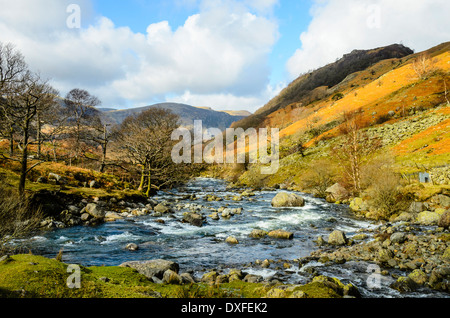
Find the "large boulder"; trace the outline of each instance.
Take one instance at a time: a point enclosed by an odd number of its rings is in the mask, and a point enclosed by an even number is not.
[[[82,213],[87,213],[91,216],[96,219],[102,219],[104,218],[106,214],[98,205],[94,203],[91,203],[87,205],[86,206],[82,211]]]
[[[327,196],[326,199],[328,202],[332,202],[341,201],[348,198],[349,197],[349,193],[345,187],[338,183],[337,183],[327,189],[326,192]]]
[[[328,243],[332,245],[346,245],[347,243],[347,239],[345,233],[341,231],[337,230],[330,234],[328,239]]]
[[[183,222],[186,223],[188,223],[194,226],[201,227],[203,226],[204,219],[202,215],[195,213],[185,213],[183,218]]]
[[[136,270],[141,274],[149,278],[156,277],[159,279],[163,279],[164,273],[169,270],[174,271],[172,272],[179,273],[179,265],[175,262],[159,259],[157,260],[152,260],[140,262],[141,261],[134,261],[126,262],[118,266],[127,267],[132,268]]]
[[[417,218],[417,222],[423,225],[437,225],[440,220],[440,215],[434,212],[425,211],[418,214]]]
[[[169,207],[161,203],[159,204],[154,207],[154,211],[162,214],[171,213],[174,211]]]
[[[438,226],[443,228],[448,229],[450,228],[450,209],[449,209],[441,215],[440,220],[439,218]]]
[[[267,232],[263,230],[258,229],[254,229],[254,231],[253,229],[249,236],[252,238],[263,238],[268,235],[268,232]]]
[[[294,234],[291,232],[286,231],[282,230],[275,230],[268,233],[269,238],[270,237],[280,239],[285,239],[289,240],[293,239]]]
[[[284,192],[279,192],[273,199],[271,203],[273,207],[301,207],[305,206],[305,200],[300,196],[296,194],[292,193]]]

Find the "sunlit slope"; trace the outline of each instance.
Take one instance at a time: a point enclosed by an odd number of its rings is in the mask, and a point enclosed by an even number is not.
[[[343,113],[361,110],[365,113],[366,121],[368,116],[380,115],[389,111],[402,112],[412,107],[419,107],[421,102],[416,99],[420,96],[424,99],[435,99],[431,102],[437,102],[440,97],[434,94],[444,91],[443,81],[439,79],[439,76],[433,76],[426,83],[420,82],[411,64],[408,64],[391,71],[364,86],[352,90],[348,89],[342,92],[344,96],[341,100],[334,101],[330,98],[319,102],[312,107],[296,111],[292,111],[292,114],[285,114],[285,119],[296,116],[300,117],[296,122],[281,130],[280,136],[284,137],[338,120],[342,118]],[[434,58],[434,67],[442,71],[450,72],[450,52],[446,52]],[[421,89],[416,89],[415,95],[407,94],[402,94],[402,90],[406,89],[416,83]],[[276,118],[278,114],[272,114],[268,119],[267,125],[272,125],[271,118]]]

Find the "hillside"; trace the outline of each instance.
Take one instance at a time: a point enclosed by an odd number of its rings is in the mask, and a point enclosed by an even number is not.
[[[158,108],[169,109],[176,114],[180,116],[181,120],[181,124],[185,127],[192,127],[195,120],[203,120],[203,128],[217,128],[224,130],[229,127],[236,121],[242,120],[245,116],[241,113],[237,116],[219,111],[215,111],[210,108],[201,108],[183,104],[173,103],[162,103],[149,106],[137,108],[120,110],[112,110],[102,111],[102,115],[105,121],[115,124],[119,124],[128,116],[137,114],[152,108]]]
[[[334,70],[344,79],[331,86],[316,80],[319,73],[314,72],[303,76],[293,82],[282,92],[254,115],[244,119],[234,125],[245,125],[280,128],[281,146],[281,159],[279,171],[273,175],[264,176],[252,169],[244,173],[238,169],[227,173],[244,185],[257,186],[273,186],[283,184],[302,191],[310,190],[305,187],[306,176],[314,172],[311,167],[324,160],[329,160],[328,171],[335,165],[339,168],[336,150],[342,147],[344,128],[344,114],[350,114],[356,118],[362,130],[370,140],[380,140],[381,147],[377,154],[385,154],[393,160],[393,169],[409,180],[418,180],[418,172],[430,172],[434,184],[449,184],[450,180],[449,168],[450,158],[449,138],[450,134],[450,109],[449,105],[450,73],[450,41],[414,55],[406,48],[396,45],[385,48],[368,51],[355,51],[347,55],[342,60],[319,70],[323,72]],[[346,60],[367,57],[375,52],[384,52],[369,62],[350,68],[345,67]],[[418,63],[423,68],[418,70]]]
[[[355,50],[337,61],[314,71],[301,75],[284,89],[281,93],[270,101],[253,115],[246,118],[235,124],[236,127],[256,127],[260,126],[266,117],[275,112],[295,103],[300,107],[305,106],[317,100],[319,100],[336,92],[338,88],[336,86],[346,80],[348,76],[356,72],[364,70],[380,61],[395,58],[399,59],[413,53],[412,50],[402,45],[395,44],[390,46],[369,50]]]

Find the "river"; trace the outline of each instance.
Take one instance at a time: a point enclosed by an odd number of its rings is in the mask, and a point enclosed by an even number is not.
[[[399,293],[388,286],[396,280],[389,276],[383,276],[380,282],[381,286],[376,290],[369,288],[370,264],[351,262],[345,264],[328,266],[315,262],[310,263],[300,268],[293,260],[309,256],[318,246],[313,242],[320,236],[327,237],[333,229],[344,231],[348,237],[361,232],[371,235],[371,230],[379,226],[373,222],[355,218],[346,206],[330,204],[325,201],[302,193],[307,205],[300,208],[272,208],[271,201],[278,191],[255,191],[255,196],[245,197],[239,202],[230,199],[237,193],[227,188],[227,183],[217,179],[199,178],[190,182],[183,187],[169,192],[161,192],[153,198],[159,202],[168,201],[174,206],[178,205],[182,208],[171,215],[156,218],[152,216],[140,216],[108,223],[95,227],[77,227],[55,230],[32,238],[28,244],[33,253],[53,258],[63,248],[63,262],[71,264],[80,264],[84,266],[116,266],[127,261],[162,259],[174,261],[180,265],[180,272],[189,271],[199,278],[204,271],[215,269],[240,268],[246,272],[267,277],[275,276],[288,283],[307,283],[311,276],[311,269],[322,274],[341,279],[346,283],[351,282],[359,288],[364,297],[403,297]],[[220,207],[243,208],[243,212],[228,219],[213,220],[209,217],[203,227],[197,227],[180,221],[190,205],[200,205],[202,214],[208,215]],[[254,239],[248,236],[253,229],[271,230],[282,229],[295,233],[293,240],[279,240],[270,238]],[[449,295],[428,291],[419,291],[407,297],[446,297]],[[278,268],[274,265],[267,269],[255,264],[257,260],[283,260]],[[224,198],[223,201],[206,202],[204,197],[211,194]],[[239,242],[236,246],[224,242],[228,236],[235,236]],[[130,251],[125,248],[128,243],[136,243],[140,248],[136,251]],[[181,200],[188,195],[196,194],[197,201]],[[290,262],[295,265],[288,269],[282,269],[283,262]],[[162,219],[164,223],[155,222]]]

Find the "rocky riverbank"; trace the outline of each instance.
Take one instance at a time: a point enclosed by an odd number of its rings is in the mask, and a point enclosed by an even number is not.
[[[268,258],[240,264],[197,268],[182,268],[172,261],[169,267],[154,273],[148,269],[149,264],[153,264],[155,260],[140,262],[125,262],[124,266],[138,269],[144,267],[148,277],[154,284],[185,285],[202,283],[209,285],[218,285],[236,282],[262,284],[266,295],[273,297],[307,297],[312,296],[302,286],[319,283],[332,286],[333,295],[359,297],[361,286],[353,285],[347,280],[343,283],[332,275],[324,275],[323,270],[332,266],[358,262],[376,266],[376,275],[393,280],[390,289],[406,293],[425,288],[445,293],[449,293],[449,246],[447,194],[437,194],[426,202],[413,202],[407,211],[402,212],[389,222],[382,222],[370,229],[362,229],[356,234],[331,229],[328,235],[305,239],[311,241],[316,239],[317,248],[307,257],[292,255],[286,259]],[[131,225],[138,219],[143,218],[154,224],[160,224],[161,228],[175,228],[184,223],[187,229],[206,228],[245,218],[249,213],[248,209],[260,200],[260,192],[243,189],[229,189],[224,193],[205,194],[201,196],[195,193],[162,196],[158,198],[103,198],[82,199],[67,197],[51,201],[60,203],[52,210],[63,209],[63,213],[55,213],[44,220],[41,224],[45,229],[63,228],[77,225],[92,226],[110,222],[121,222],[129,220]],[[297,233],[280,228],[267,231],[250,227],[246,236],[252,240],[252,245],[281,244],[276,242],[298,240]],[[302,214],[303,206],[312,202],[290,192],[274,191],[271,197],[273,209],[297,209],[295,213]],[[233,249],[247,248],[247,243],[240,242],[241,238],[231,235],[220,239],[214,238],[215,243],[226,242],[231,256]],[[122,246],[132,254],[146,249],[154,243],[139,243],[130,241]],[[363,204],[354,212],[364,218]],[[338,220],[330,220],[325,223],[338,224]],[[428,213],[434,214],[431,218],[425,217]],[[158,263],[168,264],[166,260]]]

